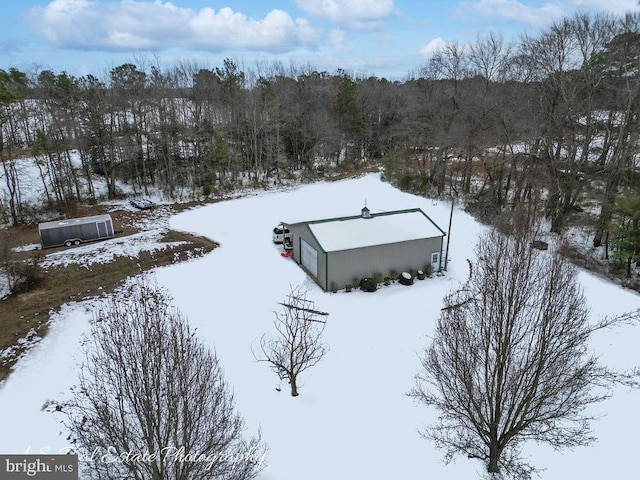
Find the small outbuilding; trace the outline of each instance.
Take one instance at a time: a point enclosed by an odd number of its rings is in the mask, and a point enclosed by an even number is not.
[[[336,290],[358,282],[364,277],[391,276],[392,272],[427,269],[438,272],[441,268],[444,231],[419,208],[377,213],[372,213],[365,205],[360,215],[285,224],[292,234],[293,253],[292,258],[325,290]]]
[[[66,246],[77,245],[81,243],[111,238],[115,235],[112,218],[107,214],[68,219],[43,223],[39,224],[39,232],[41,239],[42,248],[54,247],[66,245]]]

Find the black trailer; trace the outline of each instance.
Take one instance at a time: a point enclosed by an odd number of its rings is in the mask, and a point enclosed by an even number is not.
[[[114,231],[112,219],[109,214],[100,215],[68,219],[43,223],[39,225],[42,248],[77,245],[84,242],[100,240],[114,237]]]

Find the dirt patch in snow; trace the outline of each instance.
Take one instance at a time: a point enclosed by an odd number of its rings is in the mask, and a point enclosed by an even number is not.
[[[103,295],[118,287],[128,278],[151,269],[192,259],[206,254],[218,246],[215,242],[207,238],[170,230],[168,224],[170,216],[188,206],[177,207],[164,205],[152,210],[136,212],[111,206],[102,207],[112,215],[118,235],[111,240],[84,244],[78,247],[37,250],[22,247],[38,243],[37,226],[18,228],[15,236],[9,231],[14,243],[14,259],[20,261],[37,258],[41,271],[42,278],[37,287],[30,291],[10,296],[0,301],[0,382],[9,375],[13,366],[22,354],[38,342],[47,332],[51,313],[57,311],[63,304]]]

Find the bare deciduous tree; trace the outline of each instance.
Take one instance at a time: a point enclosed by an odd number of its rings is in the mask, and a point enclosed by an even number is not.
[[[482,238],[476,248],[477,261],[472,264],[469,279],[462,287],[446,296],[433,340],[421,360],[422,366],[410,395],[419,401],[438,410],[439,421],[425,428],[421,434],[444,450],[447,461],[460,454],[485,462],[489,474],[495,477],[505,473],[514,478],[528,478],[536,468],[521,459],[520,453],[523,442],[530,440],[549,444],[558,449],[585,445],[593,440],[587,407],[608,397],[613,382],[634,383],[632,374],[615,373],[603,366],[589,349],[587,343],[594,332],[638,317],[637,313],[590,323],[586,302],[576,278],[575,268],[554,249],[540,251],[532,248],[530,234],[507,236],[494,230]]]
[[[72,398],[60,407],[65,414],[65,422],[80,453],[89,454],[98,451],[90,464],[91,475],[99,478],[168,479],[251,479],[262,469],[265,448],[259,438],[243,439],[244,421],[235,410],[233,392],[225,380],[218,358],[195,336],[195,332],[179,312],[171,307],[168,295],[149,281],[142,280],[124,289],[117,297],[113,297],[96,317],[94,327],[85,347],[86,358],[82,366],[78,385],[72,391]]]
[[[292,396],[298,396],[298,375],[318,363],[328,351],[328,346],[322,343],[321,339],[326,323],[325,318],[329,313],[318,311],[313,302],[307,299],[307,292],[301,287],[293,287],[282,304],[282,310],[275,313],[274,325],[277,332],[276,338],[269,338],[264,334],[260,341],[261,355],[253,352],[257,360],[269,363],[281,380],[287,380],[290,385]]]

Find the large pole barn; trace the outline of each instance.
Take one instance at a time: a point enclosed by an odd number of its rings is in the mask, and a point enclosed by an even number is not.
[[[360,215],[292,223],[285,223],[293,237],[293,258],[316,282],[323,290],[337,290],[356,283],[365,277],[390,276],[394,272],[425,270],[439,271],[442,266],[442,256],[444,231],[419,208],[377,213],[371,213],[365,205]]]

